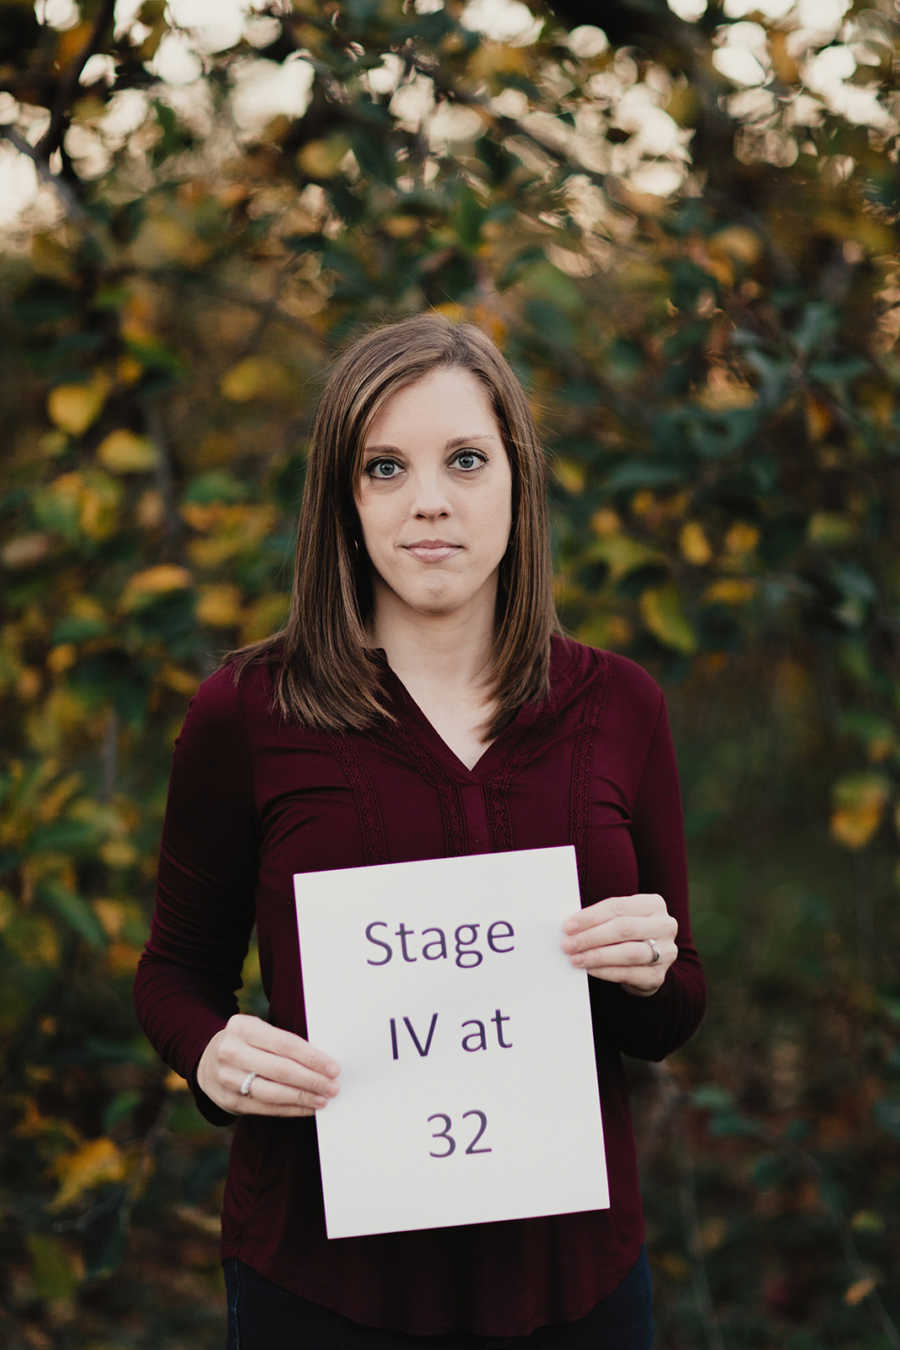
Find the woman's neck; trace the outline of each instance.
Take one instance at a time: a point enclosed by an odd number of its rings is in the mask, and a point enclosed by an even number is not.
[[[489,696],[494,634],[492,614],[421,615],[395,609],[389,602],[377,604],[371,628],[374,645],[383,648],[390,666],[407,687],[427,688],[435,692]]]

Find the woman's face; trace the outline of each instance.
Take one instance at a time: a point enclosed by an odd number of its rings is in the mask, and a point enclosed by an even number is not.
[[[364,543],[372,565],[376,618],[400,611],[426,616],[455,615],[493,619],[499,564],[506,550],[511,526],[512,474],[500,431],[486,387],[468,369],[441,366],[389,397],[376,415],[366,437],[355,497]]]

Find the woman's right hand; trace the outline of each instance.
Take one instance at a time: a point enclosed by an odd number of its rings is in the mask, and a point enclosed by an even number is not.
[[[325,1054],[301,1037],[251,1015],[235,1014],[207,1045],[197,1065],[197,1082],[204,1093],[223,1110],[234,1115],[250,1113],[274,1116],[297,1117],[311,1116],[338,1093],[339,1066]],[[240,1093],[250,1074],[249,1092]]]

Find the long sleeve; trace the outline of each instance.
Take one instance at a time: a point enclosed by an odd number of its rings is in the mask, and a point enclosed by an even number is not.
[[[659,991],[646,999],[599,980],[591,980],[591,998],[617,1048],[633,1057],[659,1061],[687,1041],[702,1020],[705,1007],[705,978],[691,935],[686,856],[681,798],[675,755],[664,700],[660,693],[657,715],[632,809],[632,838],[638,865],[639,891],[660,894],[678,923],[678,955]]]
[[[135,1010],[148,1037],[164,1061],[189,1081],[202,1113],[215,1124],[230,1119],[196,1088],[195,1069],[204,1048],[238,1008],[236,994],[253,924],[257,846],[249,755],[240,712],[239,693],[227,668],[203,683],[192,701],[175,746],[160,853],[155,910],[150,937],[138,967],[135,984]]]

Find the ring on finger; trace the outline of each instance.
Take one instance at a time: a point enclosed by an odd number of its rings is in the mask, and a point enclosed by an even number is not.
[[[660,954],[659,949],[655,940],[650,938],[643,939],[651,949],[651,956],[647,964],[651,965],[657,963],[660,959]]]
[[[250,1096],[253,1083],[255,1079],[258,1075],[256,1071],[250,1071],[245,1077],[240,1086],[239,1091],[240,1095],[245,1096]]]

